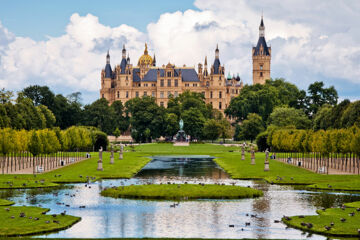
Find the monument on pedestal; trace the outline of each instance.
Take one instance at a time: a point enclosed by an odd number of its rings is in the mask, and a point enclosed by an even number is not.
[[[102,153],[103,151],[102,147],[100,147],[99,152],[98,169],[97,167],[98,172],[99,171],[103,171],[102,157]]]
[[[112,144],[111,147],[111,151],[110,160],[110,164],[114,164],[114,152]]]
[[[123,158],[123,148],[124,148],[123,144],[120,144],[120,149],[119,156],[119,160],[122,160]]]
[[[255,147],[251,146],[251,151],[250,149],[251,155],[251,164],[254,165],[255,165],[255,153],[254,148]]]
[[[268,149],[266,149],[265,154],[265,164],[264,171],[269,171],[270,170],[269,167],[269,163],[268,159],[269,157],[269,153]]]
[[[242,155],[241,160],[245,160],[245,141],[242,145],[241,153]]]
[[[182,119],[181,118],[179,122],[179,126],[180,130],[177,133],[175,137],[174,147],[175,146],[189,146],[189,142],[187,140],[187,135],[186,135],[184,130],[183,129],[184,123]]]

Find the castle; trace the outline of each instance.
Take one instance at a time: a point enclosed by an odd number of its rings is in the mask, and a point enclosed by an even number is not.
[[[187,90],[194,92],[202,93],[205,98],[205,102],[212,105],[214,109],[218,109],[222,112],[227,108],[230,103],[231,99],[237,96],[243,86],[243,82],[240,77],[231,76],[225,77],[225,70],[220,61],[220,52],[218,46],[216,47],[214,61],[209,69],[206,56],[204,64],[198,63],[197,73],[194,67],[179,66],[169,63],[160,67],[156,65],[156,58],[149,55],[146,43],[144,53],[139,59],[136,66],[131,65],[129,56],[126,58],[126,48],[123,46],[121,63],[112,69],[110,63],[110,56],[108,51],[106,58],[106,65],[101,74],[101,84],[100,97],[108,100],[110,104],[118,99],[124,103],[129,100],[136,97],[149,96],[155,97],[158,105],[167,107],[167,103],[170,97],[176,97],[183,92]],[[261,18],[259,39],[256,47],[252,49],[253,67],[253,84],[264,84],[266,79],[270,79],[270,70],[271,48],[267,46],[264,35],[265,27]]]

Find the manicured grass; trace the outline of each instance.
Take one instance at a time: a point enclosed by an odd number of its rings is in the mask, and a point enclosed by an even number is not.
[[[81,218],[68,215],[56,215],[56,217],[50,215],[46,215],[49,209],[40,208],[36,207],[4,207],[0,209],[0,236],[18,236],[39,234],[51,232],[68,228],[77,222],[81,220]],[[25,217],[20,217],[21,212],[25,214]]]
[[[118,155],[116,152],[114,164],[110,164],[110,153],[104,151],[103,156],[103,171],[97,171],[97,167],[98,155],[93,153],[93,158],[86,160],[46,173],[33,175],[31,174],[24,174],[18,175],[14,174],[10,175],[0,175],[0,188],[25,188],[48,187],[58,186],[58,183],[67,183],[88,182],[88,177],[91,182],[99,179],[112,178],[130,178],[151,160],[146,154],[142,154],[135,152],[125,152],[123,160],[118,160]]]
[[[360,201],[356,201],[358,202],[345,203],[344,205],[348,207],[356,208],[360,208]],[[360,226],[359,227],[360,229]]]
[[[283,218],[282,221],[289,226],[306,231],[316,233],[327,235],[336,236],[360,236],[358,229],[360,229],[360,212],[355,208],[330,208],[325,210],[319,210],[316,212],[320,215],[312,216],[295,216],[288,219]],[[354,212],[354,217],[349,215]],[[312,225],[310,228],[308,225],[310,222]],[[326,229],[325,225],[326,226],[331,228],[330,229]],[[342,217],[345,221],[341,221]]]
[[[120,198],[129,198],[152,199],[174,200],[203,199],[234,199],[249,198],[258,197],[263,195],[262,191],[250,188],[243,187],[237,186],[230,186],[210,184],[202,185],[198,184],[163,184],[157,185],[154,184],[150,185],[139,185],[127,186],[115,188],[110,188],[105,190],[101,192],[101,195],[109,197]]]
[[[9,206],[14,204],[14,202],[12,201],[7,200],[3,199],[0,199],[0,206]]]

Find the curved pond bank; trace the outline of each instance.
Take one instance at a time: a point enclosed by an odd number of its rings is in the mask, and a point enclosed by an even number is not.
[[[302,233],[302,231],[287,227],[282,223],[276,223],[275,220],[280,220],[283,215],[315,215],[318,208],[336,206],[345,202],[360,201],[360,195],[352,193],[326,193],[306,191],[289,186],[270,185],[262,181],[233,180],[207,156],[183,158],[163,157],[156,157],[141,171],[134,178],[127,180],[104,180],[87,185],[83,184],[68,184],[65,188],[55,189],[1,190],[0,197],[14,201],[16,205],[39,206],[49,208],[54,212],[58,213],[66,210],[68,214],[81,217],[81,221],[69,229],[59,232],[41,236],[51,238],[95,238],[126,237],[137,238],[148,237],[155,238],[159,237],[184,238],[250,238],[305,239],[326,239],[326,237],[314,234],[310,235]],[[230,184],[234,183],[239,186],[250,186],[263,191],[265,196],[254,199],[228,200],[202,200],[181,202],[173,208],[173,202],[165,201],[150,201],[106,198],[99,194],[106,187],[136,184],[159,183],[185,183],[221,183]]]

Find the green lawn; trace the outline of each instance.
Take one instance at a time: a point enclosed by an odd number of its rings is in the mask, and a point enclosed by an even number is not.
[[[153,184],[151,185],[137,185],[106,189],[100,193],[104,196],[118,198],[133,198],[148,199],[177,200],[200,199],[232,199],[251,198],[258,197],[263,195],[262,191],[250,188],[235,186],[229,186],[209,184],[204,185],[194,184],[164,184],[158,185]]]
[[[103,171],[97,171],[97,165],[98,157],[95,153],[96,156],[90,159],[86,160],[46,173],[34,175],[30,174],[26,174],[18,175],[14,174],[4,175],[0,175],[0,188],[25,188],[48,187],[58,186],[58,183],[67,183],[86,182],[88,176],[92,182],[93,181],[106,178],[130,178],[151,160],[143,154],[135,152],[128,152],[124,153],[124,160],[118,160],[118,154],[115,154],[115,163],[110,165],[110,153],[104,151],[103,156]]]
[[[9,206],[14,204],[14,202],[13,201],[9,201],[4,199],[0,199],[0,206]]]
[[[292,227],[300,229],[305,231],[327,235],[338,236],[348,236],[346,237],[355,236],[360,236],[358,229],[360,229],[360,213],[357,209],[348,207],[344,209],[338,208],[331,208],[324,210],[319,210],[316,212],[320,215],[312,216],[294,216],[287,220],[284,218],[282,219],[284,223]],[[310,228],[307,223],[311,223],[312,225]],[[354,217],[349,215],[354,212]],[[330,229],[326,229],[325,225],[326,226],[331,228]],[[341,221],[342,217],[345,221]]]
[[[30,235],[51,232],[67,228],[71,226],[77,222],[81,220],[81,218],[68,215],[58,215],[54,216],[45,214],[50,210],[36,207],[4,207],[0,209],[0,236],[17,236]],[[24,213],[24,217],[20,217],[20,213]]]

